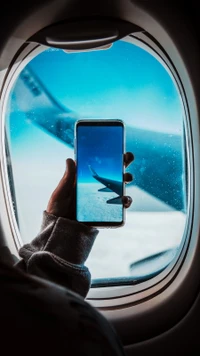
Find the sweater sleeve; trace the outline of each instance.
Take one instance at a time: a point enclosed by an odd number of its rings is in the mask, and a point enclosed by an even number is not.
[[[75,221],[51,215],[44,211],[41,230],[37,237],[30,243],[25,245],[19,250],[19,254],[22,259],[15,265],[18,267],[33,275],[44,278],[61,285],[79,294],[84,297],[87,295],[91,282],[91,276],[89,270],[84,264],[90,252],[98,232],[98,230]]]

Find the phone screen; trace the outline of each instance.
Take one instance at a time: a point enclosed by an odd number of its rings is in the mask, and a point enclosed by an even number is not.
[[[122,202],[123,190],[123,175],[124,129],[122,121],[97,121],[92,122],[84,121],[78,123],[76,127],[76,151],[77,173],[76,200],[76,217],[77,221],[89,224],[95,226],[115,226],[123,224],[123,206]]]

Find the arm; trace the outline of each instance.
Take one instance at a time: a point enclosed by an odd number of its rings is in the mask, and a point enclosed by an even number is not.
[[[76,173],[75,162],[71,159],[67,159],[65,172],[57,187],[52,194],[48,204],[46,212],[44,214],[41,232],[31,243],[27,244],[20,249],[19,253],[22,258],[22,260],[16,264],[20,268],[30,273],[49,280],[53,282],[61,285],[85,297],[89,289],[91,281],[90,272],[84,264],[89,254],[95,239],[98,233],[98,230],[75,221],[76,212],[75,211],[75,191]],[[132,161],[134,156],[127,152],[124,156],[124,163],[126,168]],[[123,201],[125,208],[131,206],[132,198],[124,196]],[[126,173],[124,179],[126,183],[132,180],[130,173]]]
[[[85,297],[87,294],[90,287],[91,277],[89,270],[84,264],[89,254],[99,230],[86,226],[75,221],[49,214],[45,211],[43,214],[43,221],[40,234],[30,243],[25,245],[19,250],[19,254],[22,259],[16,266],[30,273],[59,284]]]
[[[85,261],[89,254],[98,231],[75,221],[75,193],[76,171],[75,162],[71,159],[66,159],[66,169],[63,176],[55,190],[53,192],[48,203],[46,211],[43,216],[43,221],[40,234],[30,243],[22,247],[19,252],[22,260],[16,265],[27,272],[49,280],[68,288],[84,297],[86,296],[90,286],[91,278],[88,268],[84,265]]]

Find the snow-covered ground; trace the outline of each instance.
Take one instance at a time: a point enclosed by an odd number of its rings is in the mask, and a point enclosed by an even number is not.
[[[92,252],[88,258],[87,265],[91,270],[93,279],[94,278],[129,276],[131,275],[130,264],[140,259],[162,251],[166,249],[175,247],[179,245],[183,235],[185,224],[185,215],[179,212],[172,211],[170,212],[131,212],[127,214],[127,218],[125,226],[122,228],[103,231],[101,230],[95,242]]]
[[[108,204],[107,203],[108,200],[117,197],[117,194],[114,192],[101,192],[97,190],[101,189],[106,187],[102,184],[98,182],[96,183],[79,183],[78,188],[77,196],[78,204],[78,221],[90,221],[113,222],[121,222],[123,217],[122,213],[123,209],[122,210],[122,205]]]

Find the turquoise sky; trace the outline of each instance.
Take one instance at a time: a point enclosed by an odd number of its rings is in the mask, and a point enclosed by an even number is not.
[[[146,51],[136,46],[124,41],[118,41],[108,50],[87,52],[83,53],[67,53],[61,50],[50,49],[37,56],[29,64],[55,98],[64,105],[84,117],[118,118],[123,120],[128,124],[139,127],[168,132],[179,132],[182,128],[182,107],[180,97],[172,79],[166,70],[159,61]]]
[[[36,57],[28,64],[56,100],[64,106],[76,112],[82,117],[114,118],[123,120],[126,126],[140,127],[149,130],[182,134],[183,124],[183,118],[182,105],[179,94],[170,75],[159,61],[146,51],[135,45],[122,41],[118,41],[108,50],[94,51],[82,53],[67,53],[61,50],[51,49],[45,51]],[[25,115],[15,97],[15,85],[11,95],[10,106],[7,111],[7,120],[11,142],[13,153],[20,159],[27,154],[32,143],[36,152],[46,151],[48,156],[49,152],[54,150],[49,141],[55,142],[54,138],[50,136],[26,119]],[[21,93],[20,100],[26,100],[26,96]],[[65,149],[65,145],[61,143],[61,150]]]

